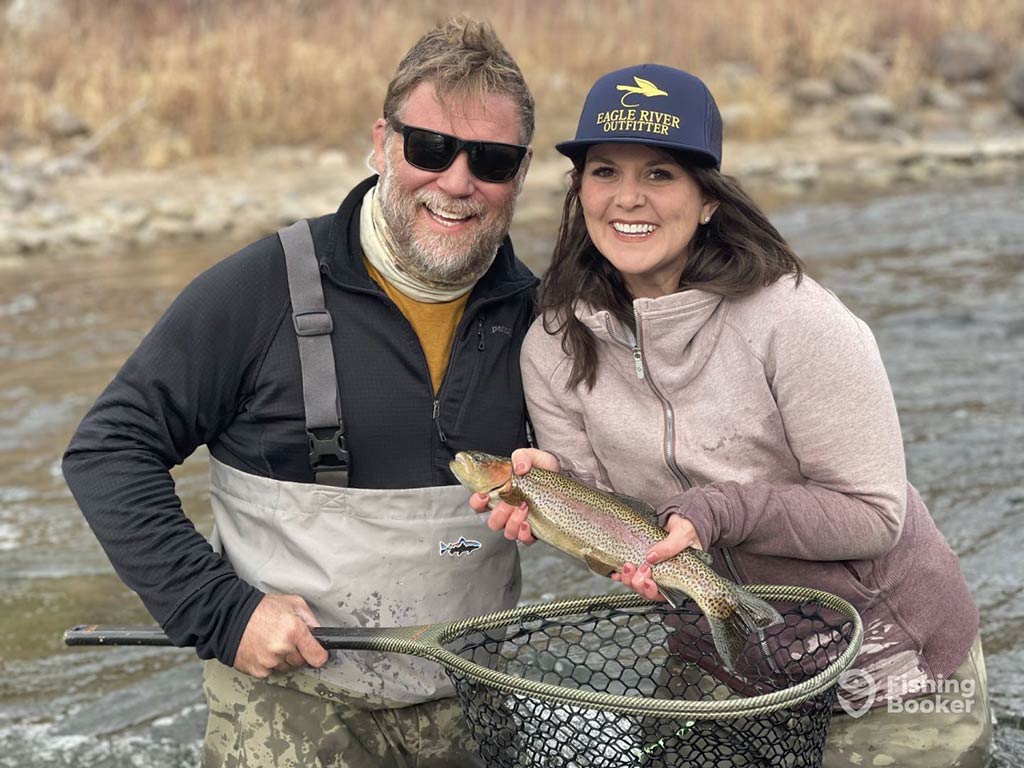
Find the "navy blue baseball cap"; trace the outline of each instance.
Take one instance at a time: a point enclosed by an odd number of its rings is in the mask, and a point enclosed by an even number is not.
[[[697,77],[681,70],[656,64],[643,64],[615,71],[603,76],[595,82],[585,101],[574,140],[558,143],[556,149],[580,166],[590,145],[605,143],[641,143],[683,154],[700,164],[720,168],[722,152],[722,121],[716,102],[706,85]]]

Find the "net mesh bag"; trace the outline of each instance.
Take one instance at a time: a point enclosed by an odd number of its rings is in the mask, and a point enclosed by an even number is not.
[[[860,620],[849,605],[825,593],[789,588],[756,587],[752,590],[774,603],[785,621],[752,636],[733,673],[722,665],[703,614],[690,601],[677,609],[628,597],[602,602],[568,601],[543,614],[526,610],[502,626],[461,628],[441,641],[446,651],[465,664],[446,664],[480,753],[489,766],[536,768],[541,766],[615,768],[622,766],[819,766],[837,692],[836,680],[852,661],[860,644]]]

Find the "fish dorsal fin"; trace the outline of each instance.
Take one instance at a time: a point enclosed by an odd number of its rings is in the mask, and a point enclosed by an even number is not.
[[[584,561],[589,568],[597,574],[606,577],[619,570],[615,565],[601,560],[589,552],[584,552],[583,557]]]
[[[656,510],[648,503],[634,497],[609,491],[609,495],[655,526],[660,527]]]

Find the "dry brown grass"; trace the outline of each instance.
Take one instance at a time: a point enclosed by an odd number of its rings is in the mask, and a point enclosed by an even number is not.
[[[657,0],[581,0],[504,2],[292,0],[68,0],[70,22],[32,36],[0,26],[0,142],[45,140],[50,106],[63,103],[97,130],[141,100],[144,106],[102,145],[100,156],[109,163],[158,166],[191,157],[244,153],[256,147],[293,143],[363,150],[367,146],[369,125],[379,112],[385,87],[402,52],[437,20],[461,11],[490,19],[526,74],[538,102],[538,130],[534,144],[542,151],[573,132],[584,94],[598,74],[641,61],[655,61],[691,70],[712,82],[721,103],[750,102],[757,117],[738,130],[739,137],[757,138],[785,132],[791,116],[784,85],[801,76],[828,76],[844,52],[860,49],[883,53],[892,64],[885,91],[898,100],[908,98],[928,69],[929,53],[938,37],[951,28],[983,31],[1012,51],[1024,36],[1024,4],[1016,0],[879,0],[718,0],[712,3]],[[736,83],[719,73],[724,64],[743,65],[750,74]]]

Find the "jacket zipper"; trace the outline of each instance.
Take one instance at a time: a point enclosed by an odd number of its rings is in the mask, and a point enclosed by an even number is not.
[[[635,369],[638,380],[645,380],[662,405],[666,425],[663,442],[663,450],[667,465],[685,491],[692,487],[692,482],[679,466],[676,458],[674,445],[675,425],[674,410],[670,402],[661,392],[653,380],[646,375],[646,363],[643,351],[641,326],[639,313],[634,311],[635,323],[637,331],[631,345],[617,338],[612,327],[610,314],[605,316],[606,329],[613,340],[631,349],[633,356]]]
[[[435,424],[441,443],[443,444],[447,442],[447,438],[441,426],[439,419],[440,403],[439,399],[433,399],[433,411],[432,418]]]
[[[433,401],[433,410],[432,417],[442,444],[447,443],[447,437],[440,423],[440,406],[444,396],[444,388],[447,382],[449,374],[455,362],[458,346],[458,339],[465,329],[467,324],[467,318],[476,313],[477,319],[477,350],[481,352],[485,351],[484,330],[485,314],[482,307],[506,297],[491,297],[481,301],[479,300],[474,306],[466,307],[462,318],[457,326],[449,359],[442,381],[441,386]],[[426,358],[424,353],[424,363],[426,366]]]

